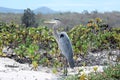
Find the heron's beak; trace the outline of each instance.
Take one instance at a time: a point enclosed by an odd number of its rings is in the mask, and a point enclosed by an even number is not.
[[[44,23],[51,24],[55,24],[57,22],[53,20],[49,21],[44,21]]]

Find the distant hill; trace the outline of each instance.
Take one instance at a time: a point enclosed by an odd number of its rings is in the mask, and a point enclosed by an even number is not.
[[[57,13],[57,11],[55,11],[49,8],[45,7],[42,7],[38,8],[32,11],[36,14],[40,13],[45,14],[50,14]],[[0,7],[0,13],[23,13],[24,11],[24,9],[14,9],[10,8]]]
[[[0,7],[0,13],[23,13],[25,11],[22,9],[14,9],[2,7]]]
[[[34,10],[33,9],[34,13],[38,13],[37,14],[39,13],[46,14],[52,14],[57,12],[49,8],[45,7],[41,7],[39,8],[38,8]]]

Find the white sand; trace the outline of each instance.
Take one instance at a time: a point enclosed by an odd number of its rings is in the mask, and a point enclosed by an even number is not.
[[[54,74],[50,72],[46,72],[45,70],[47,69],[43,68],[42,69],[44,70],[39,71],[35,71],[31,70],[31,67],[27,64],[22,64],[18,63],[11,59],[7,58],[0,58],[0,80],[57,80],[57,76]]]
[[[61,75],[63,71],[56,73],[58,74],[53,74],[52,71],[52,69],[45,67],[43,67],[39,66],[39,70],[38,71],[34,71],[30,69],[32,68],[30,65],[26,64],[21,64],[11,59],[7,58],[0,58],[0,80],[57,80],[61,77],[63,77],[59,75]],[[85,72],[87,74],[91,72],[94,72],[93,67],[95,66],[87,66],[85,67],[76,67],[73,69],[68,68],[68,75],[72,75],[77,74],[80,69],[84,70],[80,73]],[[98,66],[98,67],[97,71],[99,72],[103,72],[103,66]]]

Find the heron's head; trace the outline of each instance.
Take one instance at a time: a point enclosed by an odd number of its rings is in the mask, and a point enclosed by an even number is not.
[[[44,23],[48,24],[52,24],[54,26],[52,27],[54,31],[58,30],[59,28],[60,26],[61,28],[61,21],[58,19],[52,19],[54,20],[44,21]]]
[[[56,24],[56,25],[61,23],[62,22],[58,19],[52,19],[54,20],[44,21],[44,23],[49,24]]]

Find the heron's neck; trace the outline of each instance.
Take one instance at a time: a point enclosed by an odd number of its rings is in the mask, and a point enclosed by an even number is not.
[[[59,37],[59,32],[58,32],[56,24],[53,26],[53,34],[55,37],[57,41]]]

